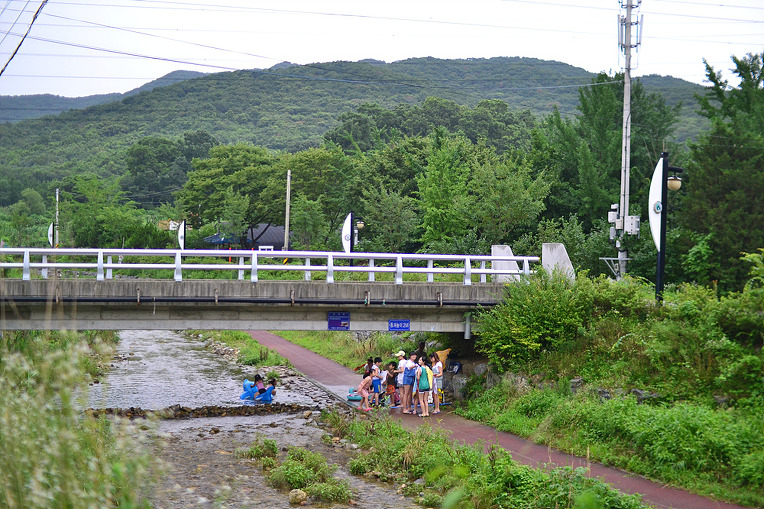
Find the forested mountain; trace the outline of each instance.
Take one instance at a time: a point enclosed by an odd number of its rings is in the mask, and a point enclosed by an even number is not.
[[[88,171],[101,175],[124,175],[127,148],[145,137],[177,138],[188,132],[204,130],[222,143],[249,142],[276,150],[296,151],[320,145],[326,132],[337,125],[339,115],[365,103],[375,103],[385,108],[422,103],[427,97],[436,96],[473,106],[484,99],[498,99],[506,102],[511,110],[527,109],[536,114],[548,114],[556,107],[565,116],[573,115],[578,101],[578,85],[588,84],[595,75],[563,63],[525,58],[506,58],[451,60],[417,58],[388,64],[376,61],[322,63],[301,66],[281,64],[266,71],[253,70],[212,74],[141,92],[118,101],[32,120],[0,125],[0,206],[17,202],[23,189],[31,187],[46,195],[46,183],[60,180],[70,174]],[[644,82],[646,91],[659,92],[669,84],[685,104],[695,104],[691,95],[702,88],[673,78],[648,78]],[[684,107],[685,118],[694,107]],[[678,125],[690,125],[683,117]]]
[[[73,109],[82,109],[95,105],[114,102],[139,93],[204,75],[204,73],[189,71],[175,71],[123,94],[119,93],[102,94],[73,98],[47,94],[12,96],[0,96],[0,123],[21,121],[21,120],[38,118],[48,115],[53,115]]]

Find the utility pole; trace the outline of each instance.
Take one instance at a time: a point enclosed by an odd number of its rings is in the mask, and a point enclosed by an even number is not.
[[[55,229],[54,227],[55,236],[54,247],[57,248],[59,247],[59,188],[56,188],[56,201],[55,224]]]
[[[285,223],[285,229],[283,250],[287,252],[289,245],[290,214],[291,188],[291,169],[288,169],[287,175],[286,192],[286,200]]]
[[[637,48],[641,41],[641,34],[639,30],[640,21],[632,21],[633,9],[640,7],[641,0],[621,0],[621,7],[626,9],[626,16],[619,16],[619,45],[624,54],[624,89],[623,112],[622,154],[621,169],[621,186],[619,203],[611,205],[611,211],[608,215],[608,221],[614,224],[610,230],[610,239],[614,240],[618,251],[617,264],[610,265],[618,279],[627,273],[628,252],[623,242],[624,235],[638,235],[640,227],[640,216],[629,216],[631,120],[631,50]],[[632,26],[637,28],[636,38],[633,37]]]

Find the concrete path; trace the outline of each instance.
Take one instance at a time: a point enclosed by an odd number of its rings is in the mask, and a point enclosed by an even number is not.
[[[535,467],[546,465],[585,467],[589,468],[593,477],[598,477],[622,492],[629,494],[640,493],[645,503],[661,508],[690,509],[742,509],[743,506],[716,501],[651,481],[645,478],[557,451],[546,446],[536,444],[517,436],[463,418],[450,412],[450,406],[444,406],[440,415],[430,417],[427,421],[434,426],[449,430],[452,438],[469,444],[481,441],[488,445],[495,443],[510,452],[514,460]],[[346,398],[349,388],[357,386],[362,378],[360,374],[271,333],[263,331],[248,331],[260,344],[274,350],[291,361],[297,370],[342,398]],[[412,430],[422,424],[423,419],[417,416],[401,414],[401,409],[389,409],[390,413],[399,417],[403,426]]]

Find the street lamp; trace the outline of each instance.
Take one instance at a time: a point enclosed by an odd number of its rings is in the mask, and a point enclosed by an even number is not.
[[[656,300],[659,304],[662,300],[662,294],[664,287],[666,239],[667,207],[668,190],[675,191],[681,188],[681,178],[675,174],[681,173],[683,169],[669,166],[669,156],[668,152],[663,152],[659,161],[656,166],[651,182],[648,201],[649,221],[654,242],[658,251],[657,255],[656,278]],[[666,174],[673,171],[673,175]]]
[[[363,221],[359,219],[356,223],[354,231],[354,246],[358,244],[359,240],[358,236],[359,234],[359,230],[363,229],[365,225]]]

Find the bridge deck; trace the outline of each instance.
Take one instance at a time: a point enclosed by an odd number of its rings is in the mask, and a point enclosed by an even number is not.
[[[411,331],[454,332],[469,332],[469,319],[464,316],[482,306],[493,306],[503,294],[503,283],[491,283],[467,286],[460,283],[409,283],[402,285],[389,282],[352,282],[328,284],[322,281],[262,281],[255,283],[233,280],[185,280],[181,281],[130,279],[107,280],[81,279],[4,280],[0,281],[0,327],[7,330],[66,329],[97,329],[106,330],[141,329],[324,330],[328,329],[328,313],[348,313],[347,330],[388,331],[391,320],[406,323]]]

